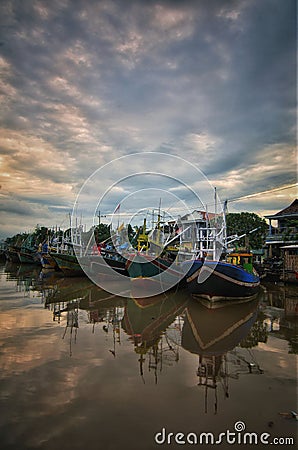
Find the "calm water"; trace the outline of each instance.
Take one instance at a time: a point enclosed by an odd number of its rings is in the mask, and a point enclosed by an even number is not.
[[[201,448],[212,448],[210,441],[208,446],[200,433],[211,432],[216,441],[220,433],[235,432],[235,422],[243,421],[246,431],[238,430],[236,448],[242,448],[241,440],[245,432],[270,435],[269,442],[274,438],[296,438],[297,423],[290,411],[297,411],[296,381],[297,341],[295,314],[298,303],[298,287],[269,284],[264,286],[258,299],[247,303],[210,310],[183,292],[174,293],[139,301],[111,296],[93,285],[86,279],[65,279],[55,273],[42,273],[39,268],[0,265],[0,364],[1,368],[0,401],[0,449],[43,449],[47,450],[108,449]],[[220,448],[232,447],[222,438]],[[292,448],[296,446],[279,444],[275,448]],[[175,438],[186,444],[174,444]],[[198,445],[191,445],[197,436]],[[257,448],[254,444],[244,448]]]

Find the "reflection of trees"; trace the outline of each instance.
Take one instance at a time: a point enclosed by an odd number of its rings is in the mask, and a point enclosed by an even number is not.
[[[245,339],[244,339],[240,342],[239,346],[243,348],[251,348],[257,346],[259,342],[261,342],[266,343],[268,338],[269,333],[265,324],[264,323],[265,316],[263,314],[259,314],[258,318],[257,319],[254,323]]]
[[[264,322],[267,316],[261,312],[249,332],[246,338],[241,341],[239,345],[242,348],[249,348],[256,347],[259,342],[266,343],[270,332]],[[287,321],[283,320],[280,325],[280,330],[273,333],[277,336],[284,340],[288,341],[289,349],[288,354],[298,354],[297,326],[295,321]]]
[[[296,341],[289,341],[289,352],[287,353],[292,354],[298,354],[298,342]]]
[[[284,339],[288,341],[289,350],[288,351],[289,354],[298,354],[298,347],[297,328],[297,324],[294,318],[294,321],[289,321],[287,322],[287,326],[282,327],[282,331],[281,336]]]

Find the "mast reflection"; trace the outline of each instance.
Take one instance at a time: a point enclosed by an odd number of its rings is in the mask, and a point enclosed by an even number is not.
[[[183,320],[182,315],[189,300],[188,294],[184,292],[168,292],[157,296],[142,298],[128,300],[125,310],[123,325],[123,329],[130,337],[130,339],[134,346],[134,351],[139,357],[139,372],[145,384],[145,362],[148,361],[148,371],[153,372],[156,385],[158,381],[158,375],[162,370],[164,365],[172,364],[172,361],[178,362],[179,358],[179,349],[181,332]],[[174,338],[178,335],[178,339]]]
[[[216,309],[208,309],[203,303],[198,300],[189,302],[186,310],[185,319],[182,331],[182,339],[181,344],[183,348],[191,353],[198,355],[198,365],[196,373],[198,378],[198,386],[203,386],[205,390],[205,411],[207,414],[208,404],[208,390],[214,390],[214,413],[217,414],[218,404],[218,398],[217,391],[218,385],[222,385],[225,397],[229,398],[229,377],[237,378],[244,365],[247,373],[262,373],[262,371],[255,362],[235,353],[235,347],[248,336],[256,320],[257,316],[258,299],[244,303],[234,304],[232,305],[228,303],[221,307]],[[229,373],[229,362],[236,367],[236,373]]]

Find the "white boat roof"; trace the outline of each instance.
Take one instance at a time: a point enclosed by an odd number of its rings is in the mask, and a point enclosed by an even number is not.
[[[298,249],[298,244],[297,245],[293,245],[283,246],[279,248],[286,249]]]

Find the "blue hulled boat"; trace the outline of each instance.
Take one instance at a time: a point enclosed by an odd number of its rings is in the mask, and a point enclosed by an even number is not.
[[[260,279],[258,275],[254,270],[252,263],[252,254],[245,252],[234,252],[227,256],[227,261],[211,261],[195,260],[185,279],[186,284],[190,292],[195,295],[205,298],[212,302],[216,302],[221,300],[234,299],[249,299],[258,293],[260,285]]]

